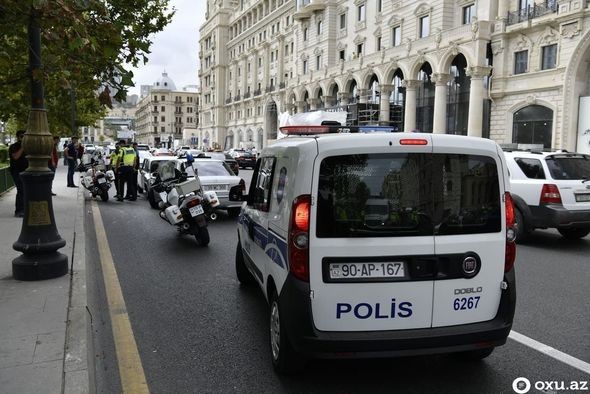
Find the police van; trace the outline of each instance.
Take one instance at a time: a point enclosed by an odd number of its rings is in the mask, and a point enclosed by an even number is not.
[[[459,353],[468,359],[481,359],[492,353],[494,347],[504,344],[512,326],[516,298],[514,264],[516,252],[514,240],[514,213],[504,155],[496,143],[488,139],[439,134],[359,132],[341,126],[284,126],[280,131],[288,136],[262,150],[255,167],[248,195],[238,221],[238,242],[235,261],[238,280],[243,284],[258,283],[270,305],[270,348],[276,372],[289,372],[301,368],[306,358],[362,358],[444,353]],[[375,220],[376,207],[380,216]]]

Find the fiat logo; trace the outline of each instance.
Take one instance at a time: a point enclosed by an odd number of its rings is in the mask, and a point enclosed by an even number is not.
[[[477,269],[477,261],[474,257],[470,256],[464,259],[462,265],[463,272],[468,275],[470,275],[474,274]]]

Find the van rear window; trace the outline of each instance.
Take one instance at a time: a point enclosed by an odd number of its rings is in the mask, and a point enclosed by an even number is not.
[[[441,235],[499,232],[501,228],[500,192],[496,163],[492,157],[470,155],[409,153],[405,154],[374,154],[335,156],[326,158],[321,162],[319,175],[316,236],[322,238]]]

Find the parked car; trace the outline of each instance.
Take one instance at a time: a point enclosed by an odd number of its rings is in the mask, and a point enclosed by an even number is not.
[[[157,209],[158,205],[159,195],[157,201],[156,196],[151,188],[152,175],[157,172],[161,164],[168,162],[174,158],[170,156],[148,156],[144,161],[138,172],[138,192],[142,193],[146,193],[148,202],[149,202],[151,207]]]
[[[210,158],[223,161],[231,168],[235,175],[239,175],[239,166],[236,160],[232,156],[227,153],[221,152],[209,152],[205,153],[202,153],[194,157],[206,158]]]
[[[157,148],[153,150],[152,154],[155,156],[175,156],[173,152],[166,148]]]
[[[253,169],[256,163],[256,155],[249,151],[244,151],[242,152],[238,152],[234,157],[240,169],[241,168],[245,168],[249,167]]]
[[[138,148],[139,162],[140,168],[147,157],[152,157],[152,155],[150,151],[148,150],[139,150]]]
[[[555,228],[564,237],[570,239],[578,239],[584,237],[590,233],[590,155],[565,152],[539,152],[511,150],[504,152],[510,174],[510,180],[511,190],[516,209],[517,235],[517,240],[523,241],[527,239],[535,229]]]
[[[219,200],[220,204],[216,209],[226,210],[230,216],[235,217],[239,214],[245,193],[245,181],[234,174],[227,164],[223,161],[219,160],[204,158],[196,158],[194,161],[194,166],[197,170],[203,191],[215,191]],[[186,160],[185,158],[175,158],[176,168],[180,171],[184,171]]]

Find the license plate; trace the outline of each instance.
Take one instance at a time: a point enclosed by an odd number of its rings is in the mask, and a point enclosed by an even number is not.
[[[207,185],[202,187],[204,188],[203,189],[207,191],[224,191],[228,189],[228,185]]]
[[[189,211],[192,217],[195,217],[199,215],[204,214],[204,211],[201,205],[197,205],[192,207],[191,208],[190,206]]]
[[[577,202],[590,202],[590,193],[586,193],[582,194],[575,194],[576,203]]]
[[[101,184],[106,182],[106,179],[104,178],[98,178],[98,183]]]
[[[403,262],[364,262],[362,263],[330,263],[329,267],[330,279],[377,279],[400,278],[405,277],[405,266]]]

